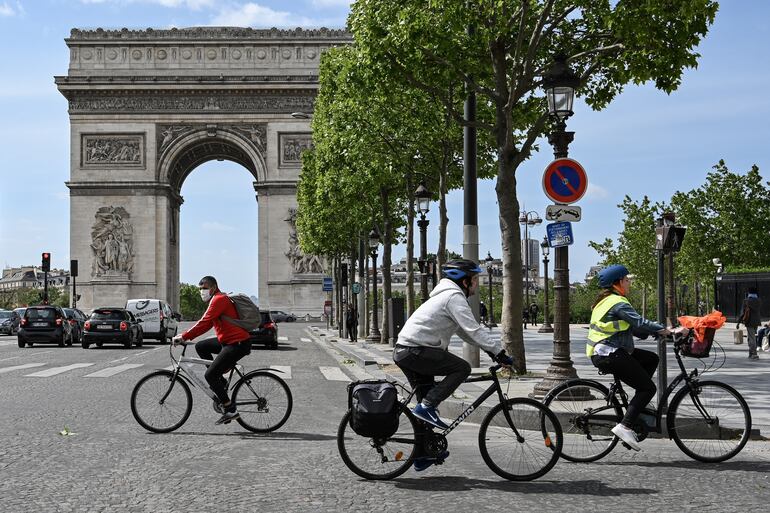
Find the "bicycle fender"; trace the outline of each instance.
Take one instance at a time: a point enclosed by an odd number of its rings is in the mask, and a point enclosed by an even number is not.
[[[590,379],[580,378],[568,381],[563,384],[571,383],[569,382],[573,381],[577,381],[581,383],[589,384],[597,387],[603,392],[607,394],[609,393],[609,389],[602,383],[596,380]],[[549,391],[543,399],[544,404],[548,398],[552,398],[554,391],[558,388],[562,387],[564,385],[560,385]]]
[[[248,375],[258,371],[264,371],[280,373],[285,373],[285,372],[279,369],[269,368],[271,367],[267,367],[265,368],[260,368],[254,369],[245,374],[244,376],[248,376]]]

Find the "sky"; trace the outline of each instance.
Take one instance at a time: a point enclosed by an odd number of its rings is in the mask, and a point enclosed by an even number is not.
[[[630,86],[607,108],[596,113],[578,100],[567,127],[576,133],[569,157],[579,160],[588,173],[589,191],[578,204],[583,208],[583,220],[573,225],[575,242],[570,251],[570,279],[580,281],[598,258],[587,242],[616,236],[622,228],[622,215],[617,207],[626,193],[635,199],[668,200],[675,191],[699,187],[710,168],[723,158],[732,171],[744,173],[755,163],[768,179],[770,98],[766,90],[770,81],[770,41],[766,36],[766,21],[770,16],[770,2],[763,0],[724,0],[707,38],[699,45],[699,68],[686,71],[681,87],[669,96],[650,85]],[[69,262],[69,191],[63,183],[69,179],[69,126],[66,101],[55,88],[53,77],[67,73],[68,53],[64,40],[73,28],[163,28],[208,25],[252,26],[256,28],[343,27],[349,10],[349,0],[258,1],[215,0],[0,0],[0,264],[6,266],[39,265],[41,251],[51,251],[53,267],[66,268]],[[250,172],[234,163],[209,162],[196,169],[182,186],[183,203],[180,220],[181,281],[195,284],[202,275],[215,274],[225,290],[257,293],[257,210]],[[542,191],[542,173],[553,157],[546,140],[541,140],[541,151],[518,168],[518,197],[523,206],[544,216],[549,201]],[[482,208],[479,213],[479,255],[501,256],[497,208]],[[448,198],[449,215],[448,248],[462,253],[463,191],[453,191]],[[479,206],[496,204],[493,180],[479,183]],[[437,205],[433,205],[428,236],[429,252],[437,247]],[[541,238],[546,234],[544,224],[534,228],[532,238]],[[405,247],[394,247],[394,261],[405,255]]]

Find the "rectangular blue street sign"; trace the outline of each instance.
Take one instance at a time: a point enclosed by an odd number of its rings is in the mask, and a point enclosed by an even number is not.
[[[324,277],[323,280],[323,291],[325,292],[329,292],[333,291],[333,285],[332,278],[330,277]]]
[[[550,247],[558,247],[571,245],[574,241],[570,222],[554,222],[556,223],[551,223],[546,226],[548,241]]]

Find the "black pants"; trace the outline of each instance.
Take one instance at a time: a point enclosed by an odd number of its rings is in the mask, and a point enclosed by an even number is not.
[[[357,341],[357,323],[347,323],[346,326],[347,331],[349,340],[353,341],[353,342]]]
[[[621,423],[630,429],[645,407],[656,394],[657,389],[652,379],[658,364],[659,358],[657,354],[650,351],[635,349],[629,354],[625,349],[618,349],[609,355],[605,356],[595,355],[591,357],[593,364],[602,371],[616,375],[623,383],[635,389],[636,393],[630,401],[628,409]]]
[[[445,350],[426,347],[408,347],[396,345],[394,352],[394,362],[405,374],[416,394],[417,402],[423,402],[435,407],[450,396],[455,389],[470,375],[471,367],[466,361]],[[438,375],[446,377],[436,384],[434,377]]]
[[[251,352],[251,345],[248,340],[237,344],[225,345],[221,344],[216,337],[200,340],[195,344],[195,348],[200,358],[214,361],[209,365],[205,373],[205,378],[211,388],[223,404],[229,402],[229,398],[227,392],[227,381],[223,376],[224,373],[235,366],[236,362]],[[212,354],[218,354],[215,359]]]

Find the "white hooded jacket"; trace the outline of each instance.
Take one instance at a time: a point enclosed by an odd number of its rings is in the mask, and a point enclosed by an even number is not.
[[[457,334],[466,342],[470,343],[496,355],[503,351],[500,343],[492,340],[489,336],[487,330],[481,326],[475,318],[465,295],[459,285],[444,277],[430,293],[430,298],[417,309],[408,319],[398,335],[397,345],[412,347],[431,347],[447,350],[452,335]]]

